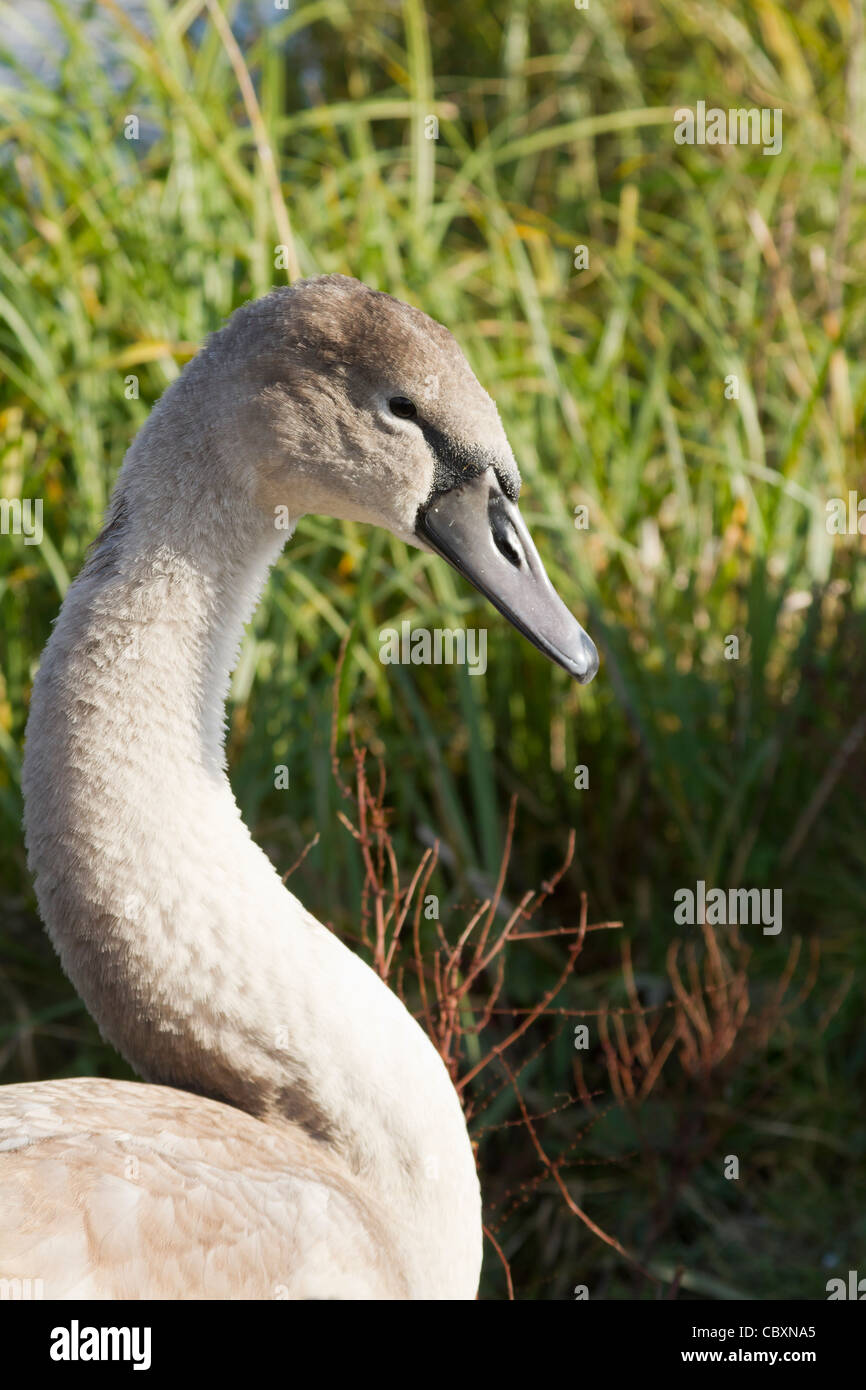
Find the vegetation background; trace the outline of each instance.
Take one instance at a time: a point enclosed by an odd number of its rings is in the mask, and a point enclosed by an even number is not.
[[[553,871],[574,828],[576,859],[543,913],[548,925],[575,923],[585,890],[590,920],[617,919],[623,929],[589,936],[576,970],[522,1062],[521,1093],[574,1200],[635,1255],[643,1271],[585,1228],[536,1158],[510,1086],[490,1087],[479,1151],[488,1215],[522,1298],[569,1298],[579,1282],[595,1297],[823,1298],[826,1278],[865,1266],[866,874],[863,797],[866,750],[863,536],[827,534],[825,501],[865,487],[862,425],[866,406],[866,89],[862,0],[588,0],[499,0],[458,7],[439,0],[295,0],[287,10],[267,3],[1,4],[0,496],[44,499],[43,543],[0,535],[0,1082],[85,1073],[128,1075],[65,981],[39,925],[22,847],[19,768],[31,681],[53,618],[95,532],[124,452],[158,395],[235,306],[300,272],[344,271],[417,304],[452,328],[499,406],[524,476],[524,511],[557,584],[603,650],[601,674],[583,691],[524,642],[443,564],[359,527],[306,518],[279,566],[249,633],[233,685],[229,747],[232,781],[245,817],[276,862],[287,869],[319,831],[291,886],[320,918],[350,930],[364,872],[356,844],[341,823],[329,752],[331,697],[340,645],[349,638],[340,694],[342,740],[351,709],[359,741],[385,760],[394,849],[409,869],[434,837],[444,845],[435,880],[445,933],[498,872],[511,794],[519,807],[505,894],[514,902]],[[721,931],[725,979],[745,981],[747,1009],[734,1042],[694,1060],[683,1025],[648,1096],[622,1082],[642,1064],[623,1039],[630,1001],[669,1021],[680,999],[668,952],[678,937],[689,988],[714,1026],[704,934],[673,923],[673,892],[696,883],[783,888],[784,929],[778,938],[744,927],[742,950]],[[429,627],[464,624],[489,628],[489,673],[379,665],[378,632],[405,619]],[[673,111],[697,104],[782,109],[784,148],[676,145]],[[525,947],[507,982],[512,1006],[531,1007],[563,966],[554,937]],[[583,1073],[598,1100],[575,1101],[577,1010],[591,1026]],[[505,1297],[505,1269],[490,1246],[481,1296]],[[619,1016],[619,1081],[604,1025]],[[291,792],[274,791],[274,765],[290,767]],[[724,1179],[726,1154],[739,1156],[740,1180]],[[724,659],[726,635],[739,636],[739,660]],[[589,789],[574,789],[576,765],[589,768]],[[125,139],[129,114],[140,118],[140,139]],[[574,528],[577,505],[588,506],[589,529]]]

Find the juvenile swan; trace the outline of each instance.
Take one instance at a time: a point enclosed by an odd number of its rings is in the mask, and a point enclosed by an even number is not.
[[[126,456],[102,532],[63,604],[34,685],[23,773],[26,839],[42,917],[68,974],[102,1031],[149,1085],[86,1078],[10,1086],[0,1091],[0,1278],[41,1279],[45,1298],[474,1298],[482,1252],[480,1195],[474,1160],[458,1097],[430,1040],[387,986],[289,893],[240,818],[224,769],[224,700],[239,641],[272,564],[300,515],[315,513],[377,524],[412,545],[437,552],[466,576],[535,644],[582,682],[596,672],[596,649],[553,591],[517,508],[519,474],[497,412],[448,331],[415,309],[342,276],[325,276],[277,291],[236,311],[159,401]]]

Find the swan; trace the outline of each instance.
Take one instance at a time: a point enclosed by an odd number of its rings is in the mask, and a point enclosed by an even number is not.
[[[10,1085],[0,1091],[0,1278],[40,1281],[45,1298],[150,1299],[472,1299],[477,1294],[482,1254],[481,1201],[474,1157],[457,1094],[433,1044],[393,991],[294,898],[243,823],[225,772],[224,703],[240,639],[273,563],[301,515],[315,513],[374,524],[450,562],[547,655],[584,683],[596,673],[597,650],[553,589],[518,510],[519,474],[497,411],[450,332],[419,310],[347,277],[329,274],[279,289],[238,309],[161,397],[127,453],[100,533],[64,601],[34,682],[23,766],[26,842],[41,915],[67,974],[101,1029],[144,1082],[84,1078]]]

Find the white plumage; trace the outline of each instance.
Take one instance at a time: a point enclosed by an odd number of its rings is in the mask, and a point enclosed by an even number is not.
[[[417,311],[342,277],[323,277],[240,309],[160,401],[127,455],[102,536],[66,598],[33,689],[24,772],[27,844],[42,915],[67,971],[102,1030],[150,1085],[81,1078],[0,1089],[0,1278],[42,1279],[46,1298],[473,1298],[481,1264],[480,1196],[473,1155],[456,1092],[431,1042],[394,994],[288,892],[242,822],[224,770],[224,699],[243,628],[274,560],[299,516],[312,511],[373,522],[426,549],[417,522],[433,497],[457,498],[472,477],[497,478],[513,499],[520,481],[497,413],[450,334]],[[521,565],[490,540],[484,515],[485,563],[520,572]],[[413,400],[417,418],[399,418],[388,406],[393,397]]]

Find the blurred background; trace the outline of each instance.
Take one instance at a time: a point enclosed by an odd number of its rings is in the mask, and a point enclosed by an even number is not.
[[[300,274],[341,271],[416,304],[452,329],[499,408],[524,477],[523,511],[555,582],[602,650],[600,675],[582,690],[529,646],[443,564],[362,527],[306,518],[281,560],[249,632],[233,684],[228,745],[232,782],[245,818],[276,864],[287,870],[319,832],[290,885],[315,914],[351,938],[362,881],[360,855],[342,823],[329,752],[332,690],[341,643],[349,642],[340,688],[341,748],[350,712],[358,739],[386,765],[392,842],[408,873],[435,838],[443,845],[434,881],[447,937],[497,878],[512,794],[519,800],[505,892],[512,903],[555,871],[575,830],[575,860],[536,922],[574,925],[586,892],[590,919],[624,926],[588,936],[574,974],[526,1039],[520,1091],[567,1192],[641,1267],[589,1231],[539,1160],[507,1079],[491,1067],[473,1119],[490,1227],[521,1299],[571,1298],[580,1283],[596,1298],[823,1298],[826,1279],[866,1265],[864,1081],[866,654],[863,536],[828,532],[827,500],[866,494],[862,425],[866,403],[866,78],[862,0],[711,4],[711,0],[498,0],[460,7],[434,0],[288,3],[0,4],[5,41],[0,60],[0,497],[43,499],[43,542],[0,536],[0,1083],[77,1074],[129,1075],[65,981],[39,924],[21,837],[20,757],[33,674],[62,598],[96,532],[123,454],[155,400],[232,308]],[[703,879],[711,886],[783,889],[783,932],[675,925],[673,892]],[[379,631],[408,619],[415,626],[488,628],[488,672],[379,664]],[[698,105],[781,109],[783,147],[675,144],[674,110]],[[531,1008],[562,970],[561,940],[549,937],[509,958],[507,992],[512,1009]],[[482,1298],[507,1297],[506,1268],[488,1244]],[[290,792],[274,790],[274,765],[290,768]],[[589,1024],[589,1048],[574,1048],[578,1021]],[[739,1180],[725,1178],[726,1155],[739,1158]]]

